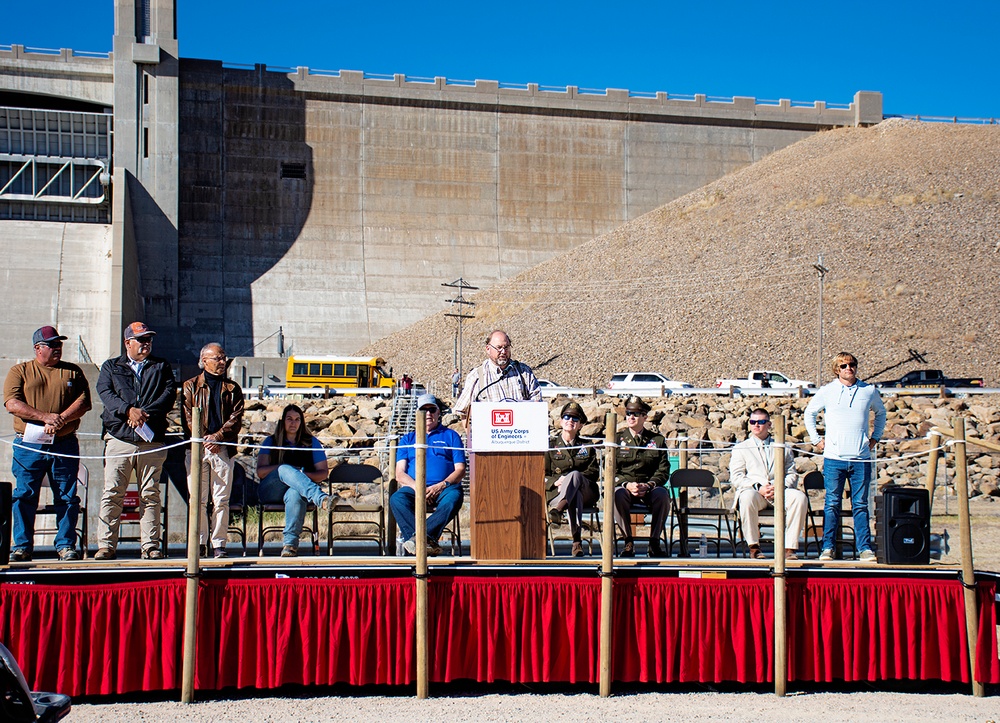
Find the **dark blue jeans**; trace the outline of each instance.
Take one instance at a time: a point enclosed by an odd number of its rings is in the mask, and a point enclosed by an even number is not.
[[[80,501],[76,494],[77,480],[79,469],[79,444],[75,433],[57,439],[51,444],[26,444],[20,435],[15,437],[12,453],[12,468],[16,482],[12,498],[12,550],[31,550],[33,546],[34,525],[42,479],[47,475],[53,492],[53,507],[56,514],[57,530],[54,541],[55,549],[76,548],[76,527]],[[71,457],[54,456],[51,452]]]
[[[327,495],[324,489],[299,469],[283,463],[261,480],[258,494],[261,501],[270,504],[285,503],[285,523],[283,533],[283,545],[297,547],[304,523],[308,503],[311,502],[318,507]]]
[[[874,460],[841,460],[825,458],[823,471],[825,490],[823,550],[834,549],[835,534],[840,523],[840,514],[845,482],[850,481],[855,540],[859,553],[871,549],[868,501],[868,488]]]
[[[428,539],[437,541],[447,523],[457,515],[463,503],[464,495],[462,484],[458,482],[446,486],[439,494],[435,502],[432,514],[427,518],[426,529]],[[410,539],[415,533],[415,490],[410,487],[400,487],[390,498],[389,502],[400,532],[404,540]]]

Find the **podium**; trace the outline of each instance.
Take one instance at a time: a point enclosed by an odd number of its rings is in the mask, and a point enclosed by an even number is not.
[[[545,555],[545,524],[544,455],[548,445],[548,405],[540,402],[475,402],[471,407],[470,527],[472,557],[476,559],[543,559]]]

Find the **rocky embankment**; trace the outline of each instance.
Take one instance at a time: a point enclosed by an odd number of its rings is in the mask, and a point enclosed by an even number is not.
[[[647,399],[652,406],[648,423],[667,437],[669,445],[677,448],[686,438],[693,463],[712,470],[724,484],[728,481],[728,464],[732,445],[746,438],[746,423],[752,410],[761,405],[773,415],[785,415],[788,438],[797,449],[796,468],[801,474],[816,469],[818,460],[808,442],[803,416],[808,399],[698,396]],[[1000,444],[1000,398],[989,396],[949,399],[926,396],[889,396],[884,399],[887,410],[887,422],[882,444],[878,448],[878,484],[924,485],[931,445],[928,436],[933,427],[950,428],[954,417],[964,417],[968,436]],[[393,404],[391,399],[356,397],[297,401],[304,410],[306,425],[331,451],[331,466],[350,457],[372,464],[380,463],[378,451],[389,432]],[[1000,497],[1000,455],[970,444],[968,450],[970,495]],[[272,432],[287,399],[248,402],[241,444],[253,445]],[[600,396],[578,399],[591,421],[582,429],[583,436],[603,438],[605,414],[615,412],[619,426],[623,425],[623,400]],[[948,465],[939,465],[938,485],[954,477],[953,456],[947,453]],[[562,397],[548,401],[554,429],[559,412],[568,399]],[[456,415],[445,414],[442,422],[462,433],[461,423]],[[244,447],[241,461],[251,468],[254,451]],[[347,489],[342,494],[348,497],[355,493]]]

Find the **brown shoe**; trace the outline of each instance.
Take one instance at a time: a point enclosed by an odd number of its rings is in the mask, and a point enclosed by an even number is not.
[[[116,553],[114,549],[110,548],[100,548],[94,556],[94,560],[116,560]]]
[[[297,547],[290,545],[284,545],[279,556],[288,558],[291,557],[298,557],[298,551]]]
[[[164,559],[165,556],[160,548],[155,547],[141,551],[141,559],[156,560]]]
[[[766,558],[759,545],[749,545],[749,555],[751,559],[766,559]]]
[[[571,557],[584,557],[584,552],[582,547],[582,543],[578,541],[573,541],[572,546]]]
[[[785,549],[785,560],[798,560],[796,549]]]

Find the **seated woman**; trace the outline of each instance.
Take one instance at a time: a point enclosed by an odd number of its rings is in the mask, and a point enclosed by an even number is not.
[[[579,433],[587,418],[581,406],[575,402],[569,402],[560,411],[562,432],[550,438],[545,464],[546,497],[549,505],[549,519],[555,524],[562,524],[563,511],[568,511],[572,543],[572,557],[582,557],[581,522],[583,507],[595,504],[599,496],[598,478],[599,464],[596,451],[593,447],[581,446]]]
[[[258,455],[256,473],[260,480],[259,497],[262,502],[271,504],[283,502],[285,506],[285,523],[281,557],[296,557],[308,501],[325,510],[329,509],[331,502],[330,497],[319,484],[328,478],[329,470],[326,455],[321,443],[306,430],[302,409],[292,404],[285,407],[274,434],[264,440]]]

